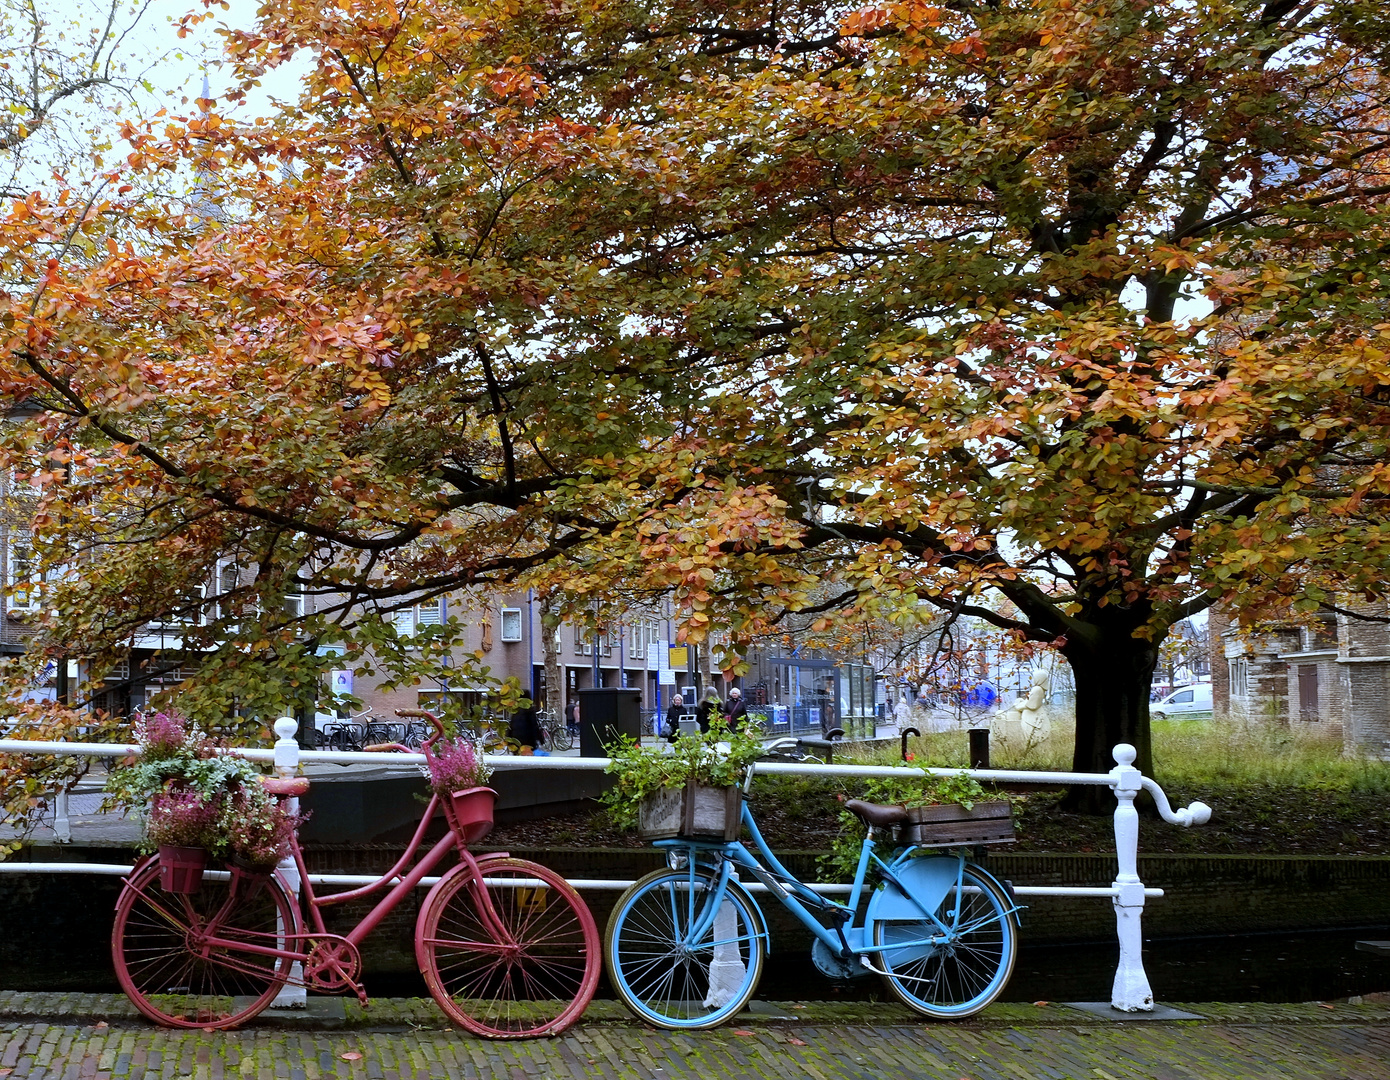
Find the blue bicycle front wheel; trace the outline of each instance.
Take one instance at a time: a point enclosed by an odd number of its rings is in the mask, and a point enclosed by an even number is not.
[[[753,994],[761,974],[766,950],[764,926],[756,905],[740,885],[730,881],[721,900],[714,897],[718,877],[703,867],[658,871],[639,880],[620,897],[607,928],[604,951],[614,989],[632,1012],[648,1023],[668,1029],[699,1029],[717,1026],[738,1013]],[[702,927],[699,935],[691,935],[692,927]]]
[[[945,929],[925,917],[902,917],[903,905],[896,905],[900,917],[874,921],[873,942],[881,949],[875,964],[889,989],[910,1008],[935,1019],[960,1019],[976,1014],[999,996],[1011,975],[1017,955],[1018,928],[1010,898],[991,876],[967,864],[963,869],[959,887],[953,882],[933,914]]]

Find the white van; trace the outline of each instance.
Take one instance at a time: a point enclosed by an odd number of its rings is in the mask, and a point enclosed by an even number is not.
[[[1150,716],[1152,720],[1198,716],[1209,716],[1213,708],[1212,687],[1210,683],[1199,683],[1175,689],[1164,698],[1150,706]]]

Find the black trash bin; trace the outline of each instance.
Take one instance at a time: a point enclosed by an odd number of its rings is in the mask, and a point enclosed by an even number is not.
[[[607,745],[619,736],[627,735],[640,742],[641,726],[641,690],[634,688],[596,688],[579,690],[580,734],[580,754],[585,757],[608,757]]]

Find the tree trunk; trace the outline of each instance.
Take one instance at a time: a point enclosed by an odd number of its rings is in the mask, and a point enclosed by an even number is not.
[[[563,695],[564,690],[559,651],[556,639],[559,627],[558,618],[552,613],[549,597],[541,598],[540,610],[541,615],[540,619],[546,687],[546,700],[543,707],[557,718],[562,716],[564,705]]]
[[[1076,724],[1073,765],[1076,772],[1108,773],[1114,766],[1113,748],[1120,743],[1132,744],[1137,750],[1135,765],[1147,776],[1152,776],[1152,754],[1149,707],[1150,690],[1159,655],[1159,642],[1133,638],[1130,628],[1122,626],[1105,627],[1090,643],[1071,639],[1061,650],[1071,664],[1076,690]],[[1071,788],[1063,802],[1064,809],[1107,815],[1116,808],[1111,788],[1088,785]]]

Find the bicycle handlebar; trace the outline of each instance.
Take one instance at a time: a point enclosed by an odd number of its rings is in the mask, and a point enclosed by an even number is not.
[[[435,734],[426,739],[422,744],[420,749],[422,753],[428,754],[432,747],[445,733],[442,722],[435,714],[422,710],[398,709],[394,711],[398,717],[407,718],[422,718],[428,720],[435,729]]]

